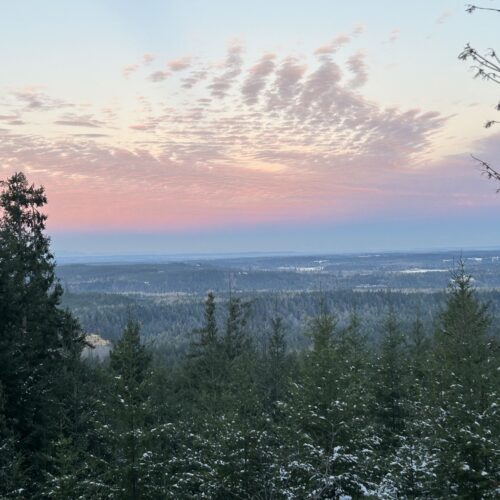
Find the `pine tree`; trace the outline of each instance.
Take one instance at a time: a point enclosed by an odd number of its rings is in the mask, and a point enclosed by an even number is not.
[[[441,317],[441,327],[435,332],[434,366],[435,394],[434,406],[436,410],[435,428],[436,446],[439,451],[438,494],[471,498],[482,498],[491,492],[500,479],[500,433],[498,409],[500,405],[498,390],[499,384],[499,355],[488,335],[488,330],[491,320],[486,305],[479,303],[471,279],[462,265],[453,275],[445,310]]]
[[[403,334],[401,332],[394,311],[391,309],[385,320],[383,336],[381,342],[379,355],[375,365],[375,373],[373,378],[375,402],[375,417],[382,441],[382,447],[387,453],[397,446],[405,427],[406,411],[405,405],[408,393],[407,378],[407,360]]]
[[[110,353],[110,367],[113,378],[114,393],[111,400],[112,422],[114,433],[116,467],[115,471],[122,491],[125,498],[138,499],[143,497],[143,489],[141,478],[140,458],[148,451],[144,446],[144,438],[147,420],[148,383],[150,379],[150,369],[151,357],[149,353],[141,343],[138,323],[129,319],[122,336]]]
[[[75,363],[83,346],[83,335],[78,325],[69,314],[59,308],[62,289],[55,277],[55,263],[50,250],[50,240],[44,233],[47,216],[41,211],[47,200],[42,186],[38,188],[28,183],[23,173],[17,173],[1,183],[0,206],[1,211],[0,228],[0,380],[4,391],[6,424],[15,437],[17,452],[21,454],[23,475],[27,478],[26,488],[31,492],[37,489],[37,481],[41,481],[50,460],[47,451],[60,432],[60,408],[66,392],[59,392],[58,388],[64,387],[64,366],[68,357]]]
[[[82,470],[78,455],[78,450],[69,438],[62,437],[54,443],[54,449],[51,454],[52,456],[52,470],[47,474],[47,478],[43,493],[46,497],[57,500],[64,500],[70,498],[79,497],[84,491],[82,481]]]
[[[409,335],[406,361],[407,371],[407,386],[406,395],[403,403],[405,420],[404,430],[399,436],[398,446],[391,455],[390,462],[382,484],[391,484],[397,495],[406,498],[427,498],[432,496],[432,490],[436,475],[438,460],[433,444],[432,437],[434,422],[432,408],[430,404],[430,382],[431,376],[429,367],[430,349],[430,340],[426,335],[418,314]]]
[[[431,343],[430,338],[426,335],[422,321],[418,313],[409,336],[409,347],[408,352],[413,383],[413,389],[423,390],[423,386],[428,385]]]
[[[276,407],[276,403],[283,400],[287,392],[289,366],[288,366],[286,354],[286,346],[285,331],[282,318],[278,316],[271,318],[271,332],[267,341],[264,362],[265,369],[263,375],[263,384],[265,388],[266,400],[266,406],[271,412],[275,413]]]
[[[223,340],[225,355],[226,359],[230,363],[243,353],[249,346],[249,341],[246,330],[247,320],[247,311],[244,305],[239,298],[230,297],[228,305],[228,313]]]
[[[288,450],[288,456],[283,467],[284,489],[291,498],[341,498],[345,496],[359,496],[369,491],[365,480],[360,474],[364,451],[370,448],[369,438],[363,431],[356,435],[357,449],[349,439],[349,424],[356,424],[359,431],[362,427],[356,419],[364,409],[350,407],[351,402],[344,391],[345,387],[341,385],[346,375],[343,371],[351,363],[358,363],[353,359],[348,361],[342,357],[350,350],[347,339],[354,340],[358,335],[356,318],[351,326],[353,330],[343,334],[337,326],[337,318],[328,311],[323,300],[320,305],[320,313],[312,320],[308,334],[313,342],[311,351],[307,353],[304,364],[301,384],[295,386],[291,403],[285,406],[290,420],[288,424],[289,432],[285,433]]]
[[[369,354],[369,347],[366,336],[362,331],[361,322],[355,307],[350,315],[348,325],[340,330],[334,343],[337,372],[338,399],[344,402],[342,409],[341,425],[338,430],[337,442],[344,448],[345,452],[355,456],[357,460],[356,469],[368,487],[366,480],[369,476],[366,465],[370,463],[378,443],[374,422],[370,419],[370,409],[373,404],[373,396],[370,391],[371,358]]]
[[[220,408],[220,400],[222,388],[225,382],[226,363],[224,348],[219,334],[216,317],[216,306],[214,293],[210,292],[205,302],[204,323],[201,329],[195,331],[196,339],[191,343],[185,370],[186,376],[191,392],[190,397],[195,400],[203,414],[215,415]]]
[[[2,386],[0,382],[0,498],[16,497],[16,491],[21,497],[22,489],[19,491],[19,486],[25,482],[21,476],[22,472],[20,469],[21,464],[20,455],[16,448],[15,436],[8,426],[5,416],[5,404]]]

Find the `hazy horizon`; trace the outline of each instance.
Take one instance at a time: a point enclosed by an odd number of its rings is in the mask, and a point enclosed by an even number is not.
[[[191,231],[170,233],[122,232],[51,233],[53,248],[56,255],[193,255],[263,253],[291,253],[310,254],[417,251],[494,249],[500,247],[496,232],[491,229],[495,226],[495,217],[493,213],[488,217],[438,220],[414,221],[355,222],[341,225],[323,224],[304,226],[291,225],[236,228],[224,228],[219,230]]]

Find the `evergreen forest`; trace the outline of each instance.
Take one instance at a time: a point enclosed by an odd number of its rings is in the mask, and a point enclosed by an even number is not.
[[[410,302],[414,314],[402,316],[398,301],[392,301],[376,320],[378,336],[368,336],[354,301],[344,300],[350,292],[344,291],[341,311],[336,306],[336,295],[327,291],[313,295],[316,303],[303,329],[291,331],[281,309],[268,297],[266,321],[256,321],[263,310],[234,293],[221,297],[209,290],[202,307],[187,313],[196,315],[196,327],[181,333],[185,345],[174,357],[156,348],[153,342],[144,342],[141,333],[143,318],[134,314],[134,308],[120,307],[120,316],[105,317],[109,324],[119,325],[109,356],[103,360],[81,355],[89,347],[87,337],[75,315],[64,306],[64,288],[56,277],[56,266],[46,231],[45,190],[32,184],[19,172],[1,183],[0,210],[0,498],[10,499],[298,499],[413,499],[438,498],[489,499],[500,498],[500,344],[497,319],[462,262],[456,265],[433,323],[425,319],[426,311]],[[155,322],[172,322],[171,318],[157,317]],[[302,307],[298,300],[288,307]],[[104,292],[96,301],[107,300]]]

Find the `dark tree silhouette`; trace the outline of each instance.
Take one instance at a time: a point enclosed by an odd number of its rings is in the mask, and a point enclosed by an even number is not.
[[[480,78],[500,85],[500,59],[495,50],[490,48],[486,53],[482,54],[468,43],[458,56],[460,60],[472,62],[472,67],[475,71],[474,78]],[[498,169],[493,167],[490,163],[472,155],[473,159],[478,162],[481,167],[483,174],[490,179],[500,182],[500,173]],[[500,8],[485,7],[469,4],[466,9],[467,12],[472,14],[477,10],[489,11],[491,12],[500,13]],[[488,120],[485,125],[485,128],[489,128],[496,124],[500,124],[500,120]],[[500,111],[500,100],[495,107],[496,111]],[[497,191],[500,192],[500,187]]]

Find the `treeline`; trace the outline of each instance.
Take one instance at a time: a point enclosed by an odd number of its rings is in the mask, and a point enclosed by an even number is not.
[[[44,227],[45,218],[39,210],[46,201],[42,190],[29,185],[21,173],[2,184],[0,231],[0,498],[164,499],[229,498],[281,499],[414,498],[496,498],[500,495],[499,343],[491,333],[489,311],[477,296],[463,267],[454,274],[440,318],[431,332],[417,316],[410,328],[402,328],[396,306],[380,318],[382,335],[375,345],[366,338],[356,309],[351,311],[347,322],[340,324],[331,304],[319,298],[318,308],[305,330],[310,347],[297,352],[287,347],[287,327],[278,313],[270,318],[259,343],[251,332],[251,311],[237,296],[218,304],[213,293],[207,296],[200,326],[191,336],[186,355],[175,364],[166,364],[140,341],[140,323],[130,317],[106,364],[94,363],[80,358],[85,339],[77,322],[59,306],[62,291],[54,277],[54,265]],[[227,309],[221,321],[220,308]]]
[[[383,333],[383,319],[392,308],[397,311],[398,322],[404,331],[409,331],[418,315],[426,331],[431,332],[438,326],[440,314],[446,303],[446,290],[432,292],[416,291],[409,293],[396,290],[359,292],[347,289],[318,292],[232,293],[248,306],[252,313],[248,319],[247,328],[257,343],[261,342],[273,316],[280,316],[287,333],[287,345],[289,350],[301,350],[309,346],[309,339],[303,335],[311,318],[320,313],[320,301],[330,310],[335,311],[339,327],[346,327],[354,307],[360,319],[362,332],[372,344],[377,342]],[[106,339],[116,341],[121,337],[129,312],[141,325],[141,336],[147,344],[169,362],[177,362],[179,357],[185,355],[191,338],[189,333],[202,326],[203,312],[203,297],[195,296],[163,297],[91,293],[77,294],[65,292],[62,298],[63,306],[68,307],[86,332],[96,333]],[[489,291],[477,289],[478,300],[489,304],[489,312],[493,320],[488,334],[492,336],[500,323],[500,290]],[[218,323],[226,322],[229,296],[228,292],[224,294],[216,293],[217,307],[216,314]]]
[[[438,290],[446,287],[449,278],[448,267],[453,266],[454,253],[434,254],[384,254],[377,256],[329,256],[326,261],[316,260],[312,257],[274,257],[263,261],[256,258],[233,261],[225,259],[167,263],[70,264],[58,266],[57,274],[67,291],[74,293],[135,293],[171,295],[180,294],[204,294],[210,289],[219,296],[231,289],[246,294],[258,291],[286,290],[290,292],[325,289],[345,289],[371,290],[375,289]],[[490,289],[500,286],[500,267],[497,252],[483,250],[478,258],[476,253],[466,252],[463,257],[468,269],[473,270],[476,287]]]
[[[304,330],[310,318],[318,314],[320,301],[324,302],[329,309],[334,309],[341,325],[345,325],[354,307],[362,321],[363,332],[371,339],[377,339],[381,332],[381,317],[385,316],[391,307],[398,311],[398,319],[406,328],[412,324],[418,311],[426,329],[431,329],[445,301],[444,291],[428,293],[424,292],[378,291],[357,292],[350,290],[327,290],[322,292],[233,293],[232,297],[238,297],[251,308],[252,314],[248,319],[248,326],[256,336],[265,329],[271,318],[276,315],[282,317],[287,330],[287,336],[291,348],[305,347]],[[122,334],[129,311],[141,324],[141,335],[157,346],[165,343],[167,348],[177,342],[185,349],[188,341],[187,332],[201,327],[203,315],[203,297],[195,296],[174,298],[154,297],[142,297],[112,294],[88,293],[81,294],[65,293],[62,300],[63,305],[71,310],[86,331],[97,333],[106,339],[118,340]],[[500,307],[500,292],[478,291],[478,296],[486,302],[491,302],[493,315]],[[226,321],[229,294],[216,294],[218,304],[217,319],[221,322]]]

